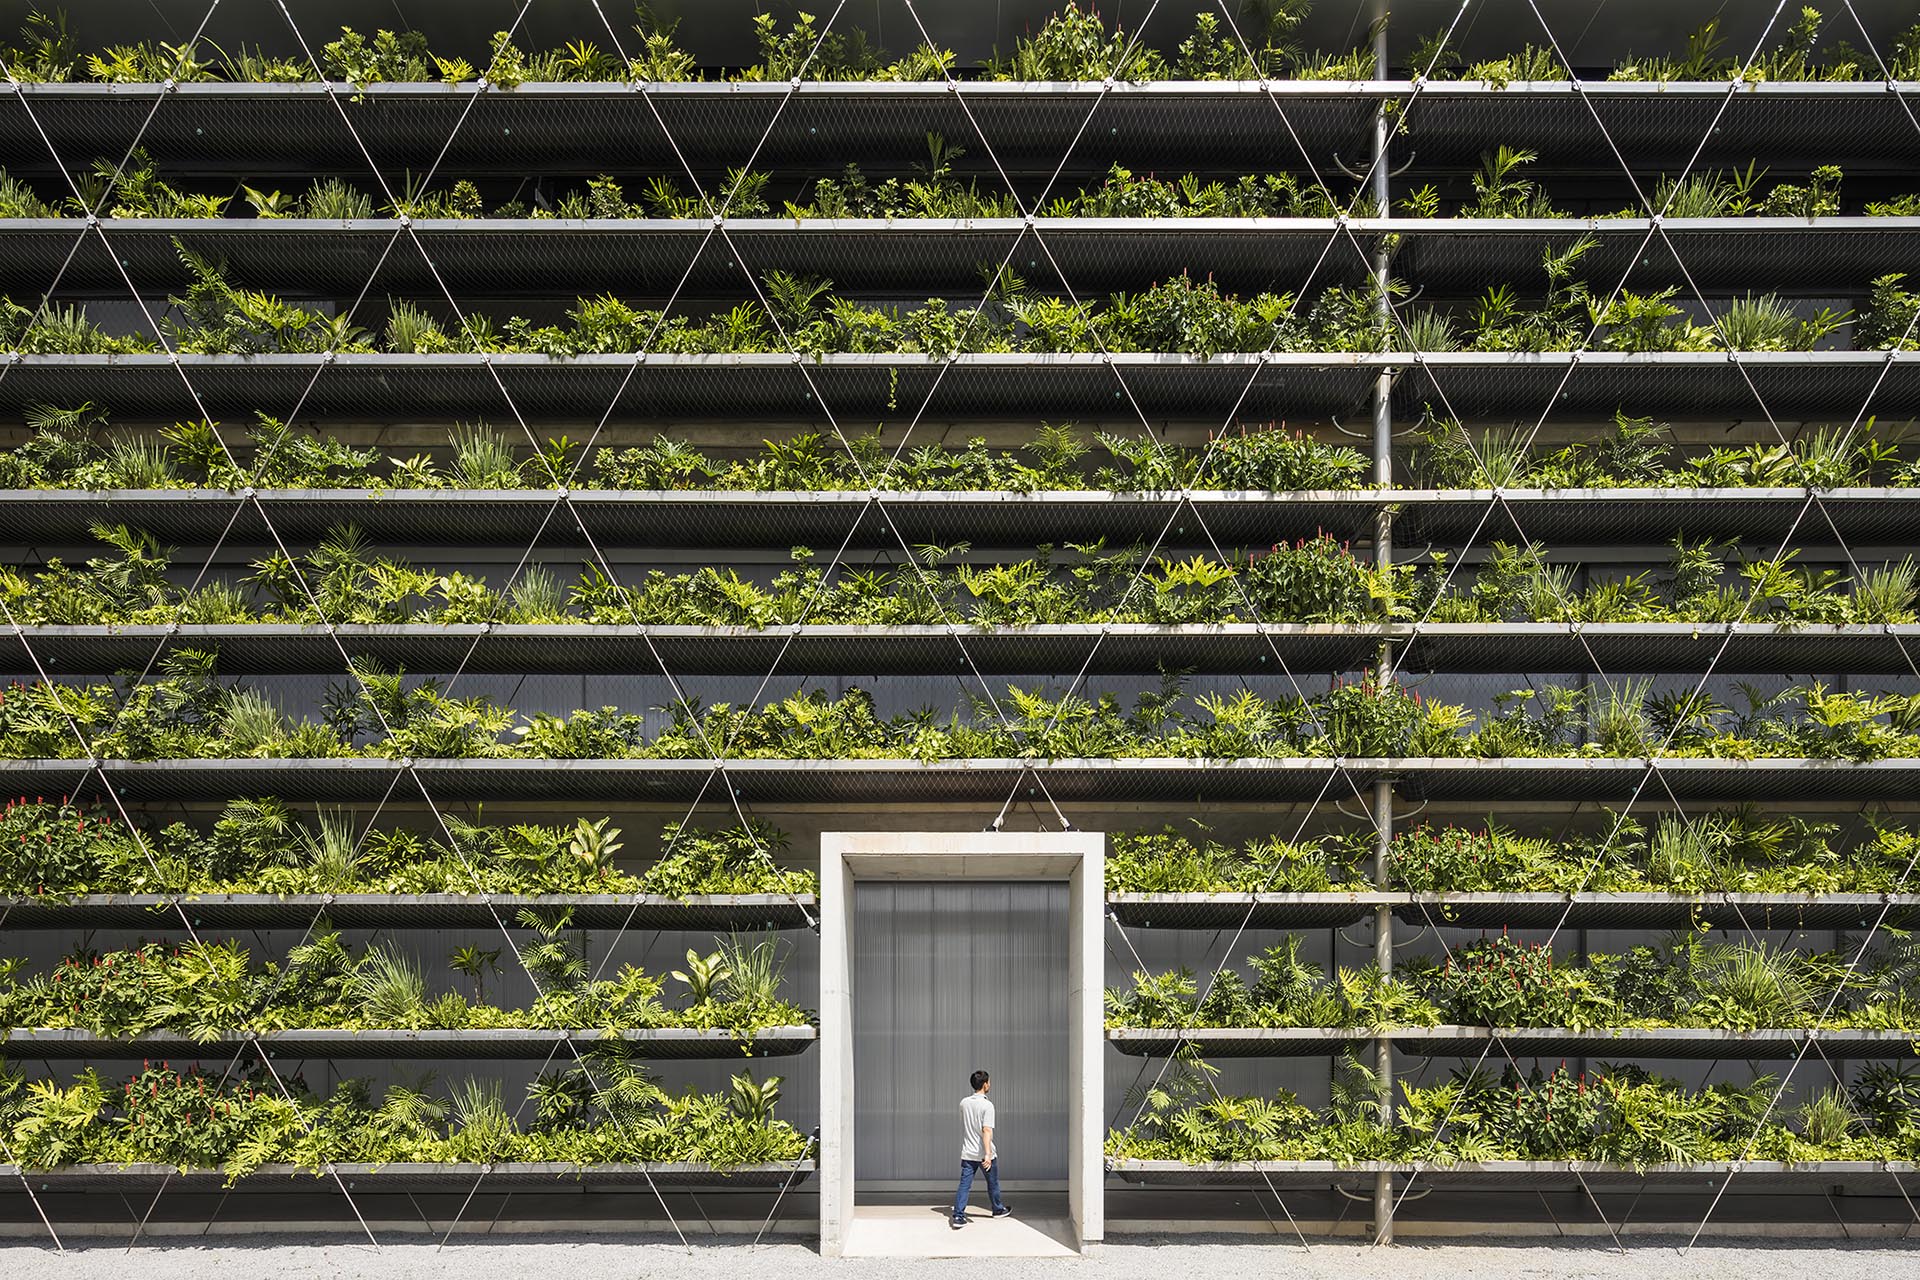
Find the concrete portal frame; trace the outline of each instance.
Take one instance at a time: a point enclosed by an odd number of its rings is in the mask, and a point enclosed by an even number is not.
[[[852,990],[854,886],[857,879],[949,882],[971,880],[1065,881],[1069,884],[1068,1057],[1068,1201],[1074,1240],[1083,1254],[1095,1252],[1104,1232],[1103,1106],[1104,1102],[1103,949],[1105,834],[1080,832],[986,833],[827,832],[821,836],[820,897],[820,1158],[818,1168],[821,1252],[830,1258],[843,1255],[855,1201],[855,1091],[853,1015],[857,993]]]

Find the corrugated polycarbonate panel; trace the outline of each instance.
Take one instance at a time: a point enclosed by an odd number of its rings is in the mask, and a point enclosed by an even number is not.
[[[943,882],[939,883],[860,882],[855,885],[853,987],[857,1175],[862,1182],[939,1181],[956,1177],[959,1155],[959,1106],[974,1068],[991,1072],[1003,1176],[1011,1180],[1062,1179],[1067,1174],[1068,1068],[1068,892],[1065,883]]]

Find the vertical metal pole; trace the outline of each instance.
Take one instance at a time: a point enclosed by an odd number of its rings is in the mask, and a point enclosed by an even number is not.
[[[1392,450],[1391,373],[1382,370],[1374,387],[1373,444],[1375,485],[1384,490],[1393,485]],[[1391,205],[1388,149],[1391,123],[1384,98],[1375,107],[1371,185],[1376,218],[1390,217]],[[1376,836],[1373,874],[1376,888],[1386,890],[1390,879],[1389,854],[1393,836],[1394,800],[1392,783],[1376,782],[1373,801]],[[1375,1176],[1373,1218],[1374,1242],[1381,1245],[1393,1243],[1393,1176],[1383,1172]],[[1381,1125],[1391,1125],[1393,1116],[1394,1062],[1392,1042],[1383,1036],[1375,1042]],[[1383,905],[1375,911],[1375,961],[1382,975],[1393,973],[1393,912]],[[1390,269],[1390,252],[1386,235],[1381,236],[1373,256],[1377,312],[1385,325],[1392,325],[1386,293]],[[1376,516],[1375,555],[1377,565],[1383,568],[1392,565],[1392,515],[1384,503]],[[1384,79],[1387,68],[1386,24],[1382,22],[1374,31],[1375,79]],[[1392,643],[1382,639],[1376,663],[1377,677],[1383,687],[1394,678]]]

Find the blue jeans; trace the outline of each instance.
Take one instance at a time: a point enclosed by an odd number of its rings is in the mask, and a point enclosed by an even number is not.
[[[953,1220],[959,1221],[965,1218],[971,1189],[975,1176],[982,1171],[983,1161],[962,1159],[960,1177],[953,1212]],[[996,1212],[1004,1207],[1000,1194],[998,1175],[998,1160],[984,1169],[985,1180],[992,1207]]]

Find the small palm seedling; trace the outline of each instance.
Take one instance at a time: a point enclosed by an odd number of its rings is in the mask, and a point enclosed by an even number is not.
[[[499,970],[499,958],[502,953],[500,948],[483,950],[473,946],[462,946],[454,951],[449,958],[449,967],[458,973],[471,979],[474,985],[474,1001],[476,1005],[484,1003],[484,981],[489,968],[496,974]]]

